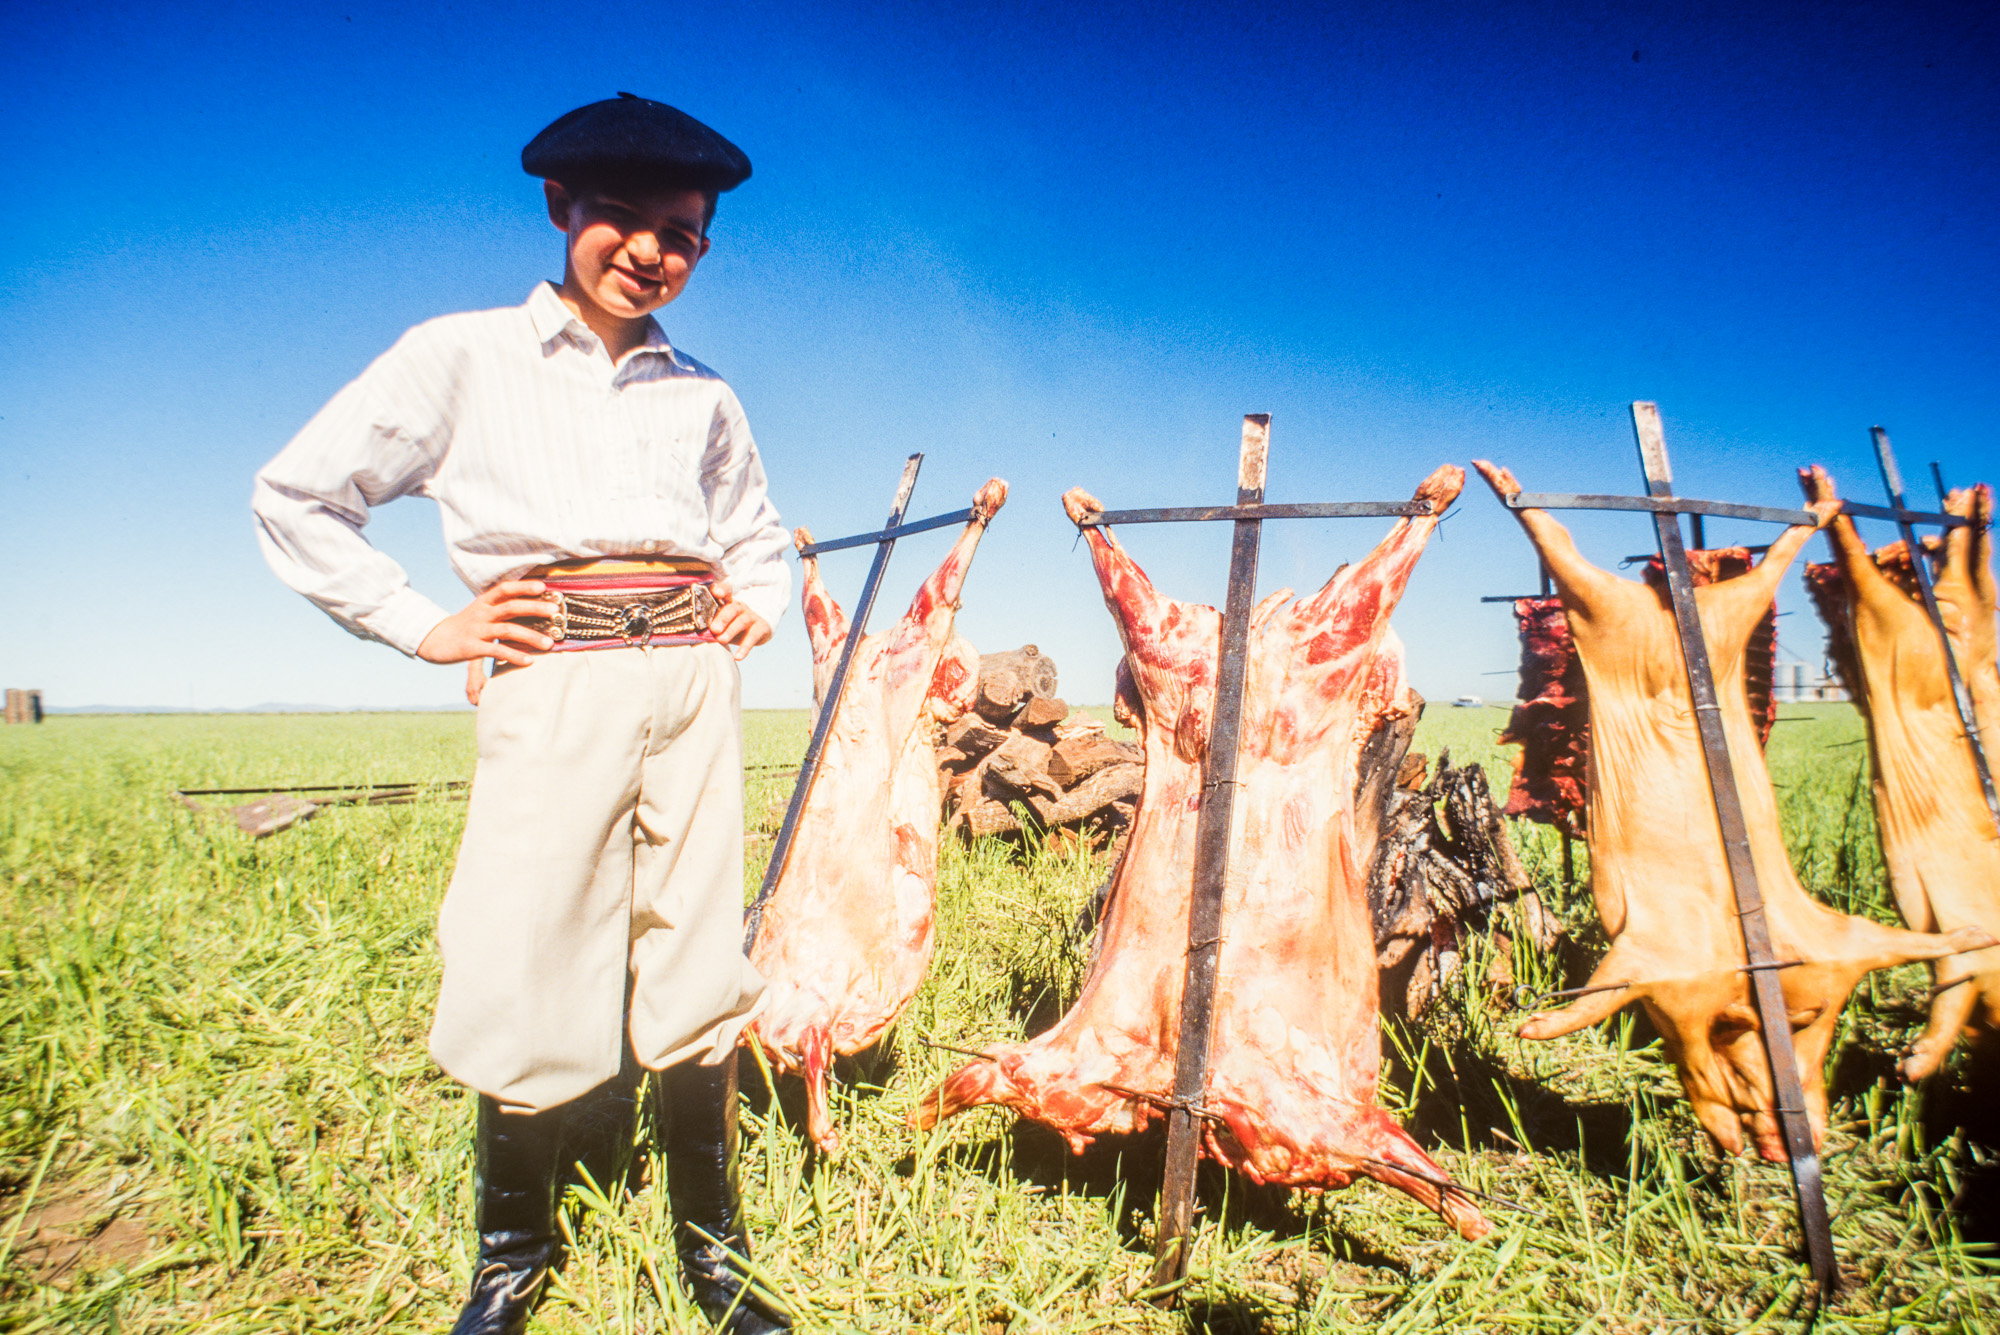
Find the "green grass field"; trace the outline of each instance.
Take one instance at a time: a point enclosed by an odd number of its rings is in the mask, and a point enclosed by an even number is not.
[[[443,1331],[468,1277],[471,1101],[431,1067],[422,1046],[438,972],[431,931],[465,809],[449,802],[337,811],[259,843],[179,808],[175,786],[457,779],[472,771],[470,715],[68,717],[0,731],[0,1331]],[[1368,1184],[1317,1198],[1209,1178],[1189,1304],[1170,1314],[1133,1302],[1148,1270],[1159,1141],[1108,1142],[1074,1159],[1048,1134],[989,1108],[918,1138],[902,1122],[915,1097],[960,1060],[922,1040],[969,1046],[1046,1026],[1074,993],[1087,948],[1069,924],[1109,867],[1082,854],[1014,856],[993,845],[944,852],[939,947],[932,977],[882,1051],[843,1069],[837,1103],[848,1145],[832,1162],[804,1153],[796,1084],[747,1082],[744,1176],[760,1275],[812,1331],[1360,1330],[1672,1332],[1793,1329],[1802,1280],[1784,1169],[1713,1156],[1653,1039],[1631,1016],[1548,1045],[1517,1042],[1476,948],[1454,993],[1419,1025],[1390,1027],[1383,1099],[1458,1179],[1526,1207],[1492,1209],[1493,1235],[1468,1245],[1403,1196]],[[1828,1073],[1838,1103],[1825,1161],[1847,1289],[1820,1329],[1889,1334],[2000,1329],[1995,1171],[1956,1126],[2000,1101],[1966,1090],[1962,1063],[1921,1091],[1893,1083],[1893,1056],[1919,1021],[1927,977],[1907,969],[1877,975],[1857,993]],[[1860,725],[1846,706],[1790,707],[1770,750],[1795,858],[1809,889],[1855,912],[1889,915],[1865,788]],[[573,1198],[574,1255],[538,1331],[700,1330],[674,1283],[663,1192],[646,1185],[630,1201]],[[1480,760],[1503,783],[1507,760],[1491,743],[1502,712],[1434,708],[1417,747]],[[1586,898],[1563,888],[1554,840],[1523,830],[1528,865],[1585,948],[1602,948]],[[782,768],[804,749],[803,713],[749,718],[747,763]],[[788,782],[778,768],[751,774],[751,820],[768,832]],[[1522,982],[1564,987],[1588,959],[1510,961]]]

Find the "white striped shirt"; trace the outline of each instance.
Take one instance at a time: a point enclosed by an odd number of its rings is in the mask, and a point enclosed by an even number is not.
[[[614,365],[602,343],[544,282],[523,306],[446,316],[416,326],[332,399],[257,476],[252,499],[261,548],[278,576],[357,635],[378,639],[411,655],[447,612],[411,586],[404,570],[362,536],[371,507],[410,493],[436,500],[453,569],[475,593],[537,565],[564,559],[654,554],[700,557],[720,569],[742,602],[775,626],[789,598],[788,539],[767,496],[766,477],[738,399],[720,376],[672,347],[650,318],[646,342]]]

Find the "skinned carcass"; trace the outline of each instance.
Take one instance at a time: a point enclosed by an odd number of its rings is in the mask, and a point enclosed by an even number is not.
[[[827,1153],[839,1146],[826,1101],[827,1067],[833,1056],[853,1054],[874,1044],[911,999],[926,974],[934,945],[935,886],[940,792],[933,726],[960,718],[973,705],[980,655],[952,630],[959,594],[984,528],[1006,499],[1006,483],[993,478],[975,496],[972,519],[895,626],[860,641],[785,868],[766,905],[750,960],[768,980],[766,997],[742,1041],[758,1045],[778,1069],[804,1072],[808,1096],[808,1134]],[[816,558],[806,557],[801,605],[813,653],[816,704],[822,706],[848,633],[848,621],[821,581]],[[811,537],[801,528],[794,537],[802,549]]]
[[[1589,743],[1587,690],[1560,596],[1517,599],[1513,604],[1522,644],[1519,700],[1498,743],[1521,745],[1505,813],[1546,824],[1579,836],[1588,802],[1586,775]],[[1742,666],[1751,717],[1757,724],[1760,745],[1766,742],[1777,716],[1772,687],[1776,660],[1777,608],[1773,602],[1750,635]],[[1697,588],[1747,572],[1753,565],[1752,553],[1744,547],[1687,550],[1692,582]],[[1664,566],[1656,555],[1645,563],[1644,577],[1657,589],[1665,591]]]
[[[1299,602],[1285,589],[1263,600],[1251,614],[1229,876],[1223,899],[1212,1061],[1203,1102],[1203,1153],[1259,1182],[1314,1188],[1340,1187],[1363,1175],[1396,1187],[1440,1212],[1468,1238],[1490,1227],[1465,1195],[1440,1188],[1444,1173],[1374,1101],[1380,1056],[1375,948],[1366,885],[1373,848],[1357,837],[1355,804],[1359,753],[1381,724],[1415,708],[1389,617],[1441,512],[1463,487],[1463,470],[1445,465],[1417,488],[1433,515],[1402,520],[1360,564],[1342,567],[1318,594]],[[1119,712],[1141,731],[1146,761],[1139,805],[1112,881],[1095,957],[1076,1003],[1052,1029],[1029,1042],[997,1045],[923,1098],[911,1118],[921,1129],[974,1104],[1001,1103],[1057,1130],[1078,1153],[1097,1135],[1137,1132],[1156,1117],[1173,1089],[1204,758],[1214,706],[1221,620],[1215,609],[1163,597],[1104,527],[1090,527],[1085,540],[1126,651]],[[1102,510],[1097,500],[1077,489],[1063,498],[1073,521]]]
[[[1572,835],[1582,835],[1581,820],[1587,804],[1588,708],[1585,683],[1559,597],[1519,598],[1512,603],[1521,642],[1518,700],[1497,743],[1520,746],[1504,814],[1548,824]]]
[[[1766,1160],[1786,1160],[1746,968],[1747,958],[1673,616],[1661,590],[1599,569],[1581,555],[1566,529],[1543,510],[1514,511],[1549,570],[1563,602],[1587,682],[1591,735],[1587,820],[1594,900],[1611,947],[1588,981],[1594,991],[1562,1009],[1532,1015],[1518,1030],[1525,1039],[1551,1039],[1600,1021],[1632,1002],[1644,1004],[1675,1063],[1695,1114],[1719,1148],[1738,1153],[1747,1133]],[[1825,1132],[1823,1063],[1845,1000],[1861,977],[1875,968],[1941,957],[1991,942],[1982,933],[1918,934],[1837,912],[1810,899],[1791,869],[1745,686],[1743,656],[1785,570],[1815,530],[1804,524],[1786,529],[1755,569],[1695,590],[1754,864],[1782,984],[1815,1143]],[[1483,461],[1475,464],[1502,499],[1521,491],[1511,473]]]
[[[1866,719],[1870,739],[1874,808],[1891,889],[1906,924],[1924,931],[1973,927],[2000,938],[2000,834],[1985,801],[1954,703],[1936,630],[1922,606],[1906,545],[1898,541],[1870,553],[1851,520],[1843,514],[1827,528],[1836,559],[1831,566],[1808,566],[1808,586],[1830,633],[1836,670]],[[1991,756],[2000,733],[2000,675],[1996,674],[1995,582],[1991,567],[1992,491],[1983,486],[1953,493],[1945,507],[1979,525],[1949,529],[1934,580],[1935,596]],[[1899,1067],[1905,1080],[1916,1081],[1934,1072],[1967,1026],[2000,1029],[2000,947],[1933,961],[1934,984],[1929,1023]],[[1833,484],[1822,468],[1800,474],[1810,499],[1835,500]]]

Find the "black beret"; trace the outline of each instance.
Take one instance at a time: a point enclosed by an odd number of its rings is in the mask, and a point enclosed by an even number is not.
[[[610,176],[652,178],[683,188],[728,191],[752,175],[748,156],[716,131],[674,107],[621,91],[617,98],[596,102],[568,112],[540,132],[521,152],[522,167],[531,175],[546,179]]]

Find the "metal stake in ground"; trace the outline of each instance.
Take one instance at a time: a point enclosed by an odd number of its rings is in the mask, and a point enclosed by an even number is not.
[[[831,551],[870,545],[876,548],[874,559],[855,608],[841,654],[820,706],[814,728],[758,893],[745,918],[744,950],[747,955],[756,940],[764,908],[784,870],[799,822],[818,771],[825,743],[840,705],[853,656],[866,633],[867,624],[895,542],[900,537],[970,521],[974,512],[970,508],[906,524],[901,522],[915,485],[923,456],[919,453],[908,456],[887,522],[882,530],[812,544],[800,550],[801,556],[812,556]]]
[[[1931,572],[1914,532],[1913,522],[1924,522],[1931,517],[1907,509],[1905,490],[1886,429],[1878,425],[1870,429],[1890,506],[1909,557],[1925,611],[1939,637],[1953,699],[1987,806],[1996,826],[2000,828],[2000,802],[1970,696],[1936,600]],[[1941,475],[1937,478],[1941,502],[1944,492]]]
[[[1157,1222],[1158,1252],[1152,1282],[1156,1287],[1185,1277],[1201,1129],[1195,1110],[1205,1098],[1220,940],[1221,901],[1227,880],[1249,620],[1260,554],[1261,519],[1235,519],[1226,602],[1220,632],[1215,709],[1203,762],[1202,806],[1198,814],[1187,954],[1172,1106],[1169,1112],[1163,1188]],[[1238,506],[1256,506],[1264,501],[1270,415],[1257,413],[1244,418],[1239,461]]]
[[[1255,413],[1244,418],[1236,506],[1102,512],[1082,520],[1082,527],[1158,522],[1231,521],[1235,524],[1227,598],[1221,625],[1215,703],[1203,764],[1202,803],[1197,820],[1188,945],[1173,1093],[1169,1101],[1164,1181],[1158,1215],[1158,1254],[1151,1285],[1163,1305],[1173,1302],[1187,1266],[1201,1130],[1199,1123],[1207,1082],[1220,941],[1222,901],[1227,880],[1250,613],[1253,609],[1262,519],[1430,515],[1429,501],[1367,502],[1264,505],[1270,415]]]
[[[1775,1110],[1787,1148],[1810,1266],[1822,1297],[1831,1297],[1839,1281],[1820,1166],[1815,1149],[1786,1008],[1741,804],[1722,724],[1720,708],[1677,514],[1654,512],[1655,526],[1689,682],[1694,712],[1735,895],[1762,1039],[1772,1076]],[[1671,474],[1657,405],[1638,401],[1631,409],[1649,496],[1662,499],[1672,498]]]

